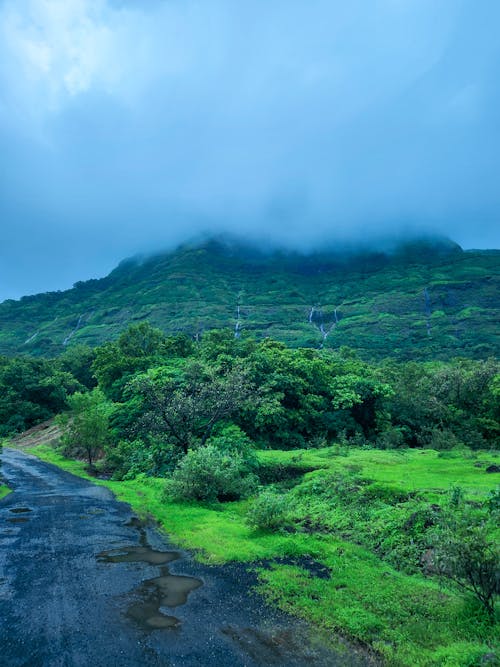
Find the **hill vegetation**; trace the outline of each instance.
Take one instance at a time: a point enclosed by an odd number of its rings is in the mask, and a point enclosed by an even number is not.
[[[389,356],[400,359],[447,359],[458,356],[481,359],[498,352],[498,300],[500,251],[464,251],[450,242],[423,241],[405,244],[390,252],[346,252],[326,250],[307,255],[280,251],[266,252],[234,242],[215,240],[196,245],[189,245],[152,257],[125,260],[104,279],[76,283],[72,290],[29,296],[0,303],[0,354],[23,354],[55,356],[76,343],[94,346],[115,338],[131,323],[147,321],[169,334],[182,332],[195,339],[214,328],[230,330],[238,335],[244,332],[258,338],[271,337],[293,347],[331,348],[352,347],[366,360]]]
[[[499,569],[500,377],[494,321],[497,254],[464,252],[453,246],[427,246],[424,262],[413,245],[389,255],[266,255],[253,249],[211,243],[143,261],[127,261],[103,281],[90,281],[64,293],[34,297],[1,305],[3,343],[10,355],[0,357],[0,435],[17,445],[35,444],[36,455],[110,487],[141,514],[152,514],[181,545],[198,550],[198,557],[214,563],[235,560],[253,563],[259,574],[260,589],[272,602],[330,632],[361,643],[388,665],[468,667],[497,664]],[[47,322],[17,356],[20,322]],[[70,321],[58,313],[71,308],[80,321],[63,346],[59,338]],[[377,309],[383,309],[388,325],[382,329]],[[15,434],[41,424],[24,437]],[[162,328],[143,320],[151,316]]]
[[[500,368],[495,359],[421,362],[363,361],[351,350],[292,348],[272,339],[236,338],[230,329],[209,331],[197,342],[182,334],[168,336],[145,322],[130,326],[116,339],[93,349],[74,347],[52,362],[31,357],[3,358],[0,379],[4,435],[62,410],[58,419],[61,435],[52,445],[37,446],[34,453],[80,474],[97,475],[140,513],[152,513],[178,542],[199,550],[199,557],[218,562],[228,560],[257,561],[262,592],[277,605],[315,623],[319,627],[363,643],[390,665],[475,665],[493,659],[498,625],[495,604],[498,593],[498,472]]]

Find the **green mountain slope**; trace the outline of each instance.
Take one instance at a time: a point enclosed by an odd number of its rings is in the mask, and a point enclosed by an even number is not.
[[[270,336],[294,346],[329,347],[351,346],[366,358],[393,356],[403,359],[449,358],[455,356],[484,357],[499,352],[498,322],[500,251],[463,251],[452,243],[417,242],[401,246],[394,253],[370,252],[345,254],[328,251],[306,255],[281,252],[265,253],[241,244],[219,241],[210,241],[197,245],[185,245],[174,251],[145,259],[134,258],[124,261],[106,278],[78,283],[70,290],[25,297],[18,301],[9,300],[0,304],[0,354],[23,353],[53,355],[76,343],[95,345],[114,337],[131,322],[146,320],[170,333],[181,332],[196,336],[211,328],[227,328],[238,334],[248,332],[258,337]]]

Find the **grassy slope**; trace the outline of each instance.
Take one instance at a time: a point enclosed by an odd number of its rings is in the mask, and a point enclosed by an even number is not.
[[[1,482],[1,478],[0,481],[0,500],[10,493],[11,489],[7,486]],[[0,441],[0,452],[1,454],[2,444]]]
[[[450,251],[434,255],[428,248],[389,257],[381,254],[347,258],[329,253],[310,256],[276,254],[268,256],[242,248],[231,249],[215,243],[208,243],[197,247],[186,247],[142,262],[124,262],[105,279],[85,282],[66,292],[42,294],[0,304],[0,353],[58,354],[63,348],[63,341],[72,331],[71,343],[99,344],[114,337],[130,323],[146,320],[170,333],[183,331],[191,335],[214,327],[234,329],[237,304],[241,307],[241,329],[257,336],[270,336],[294,346],[318,346],[322,343],[321,324],[328,330],[338,316],[339,321],[326,340],[325,346],[349,345],[368,358],[391,356],[402,359],[436,359],[462,355],[481,358],[497,353],[500,347],[495,320],[498,305],[499,253]],[[311,307],[316,309],[309,323]],[[428,302],[423,297],[427,288]]]
[[[313,559],[330,569],[330,578],[319,578],[312,575],[304,561],[280,563],[260,569],[261,591],[282,608],[315,623],[320,627],[366,643],[395,665],[431,665],[452,666],[477,664],[478,656],[491,652],[492,634],[471,611],[470,604],[452,590],[440,589],[436,583],[417,574],[409,575],[396,570],[367,549],[327,533],[264,534],[251,530],[245,523],[244,517],[248,502],[229,503],[212,507],[166,502],[161,498],[163,480],[143,478],[124,482],[97,482],[107,486],[122,500],[128,502],[140,515],[151,514],[179,544],[198,551],[196,556],[208,562],[220,563],[228,560],[249,561],[287,557]],[[326,473],[354,469],[361,475],[382,484],[410,491],[418,489],[425,499],[443,503],[446,490],[453,484],[460,484],[469,498],[482,499],[495,487],[495,476],[484,473],[484,463],[495,459],[496,454],[482,453],[475,459],[458,455],[453,459],[444,458],[431,451],[389,452],[358,450],[347,453],[334,448],[298,452],[263,452],[259,455],[266,464],[281,464],[317,467],[291,493],[295,493]],[[31,450],[39,457],[52,462],[76,474],[85,476],[83,463],[66,460],[50,447],[41,445]]]

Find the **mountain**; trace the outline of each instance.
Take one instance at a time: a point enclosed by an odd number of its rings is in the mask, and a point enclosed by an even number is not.
[[[171,252],[125,260],[105,278],[76,283],[70,290],[23,297],[19,301],[7,300],[0,304],[0,353],[8,355],[23,353],[54,356],[70,345],[82,343],[92,346],[113,338],[130,323],[147,320],[169,333],[183,332],[195,337],[212,328],[226,328],[238,335],[270,336],[293,346],[320,347],[351,346],[365,359],[392,356],[402,359],[450,358],[454,356],[483,357],[499,353],[498,323],[500,251],[464,251],[452,242],[417,241],[401,245],[390,251],[325,251],[303,254],[275,250],[267,252],[238,242],[219,239],[184,245]]]

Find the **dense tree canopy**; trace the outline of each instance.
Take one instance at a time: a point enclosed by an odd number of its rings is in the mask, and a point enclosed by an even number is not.
[[[191,447],[205,444],[220,424],[233,423],[260,447],[303,448],[337,440],[387,447],[431,447],[444,450],[461,444],[474,448],[498,446],[500,432],[499,363],[492,359],[480,361],[458,359],[450,362],[364,362],[347,348],[334,350],[293,349],[271,339],[236,338],[230,330],[210,331],[197,342],[182,335],[168,337],[145,322],[131,326],[116,339],[93,350],[81,346],[69,347],[60,357],[52,361],[23,357],[11,359],[0,358],[0,426],[4,434],[25,429],[65,409],[70,394],[99,386],[103,400],[109,401],[112,433],[109,446],[126,441],[178,447],[185,453]]]

